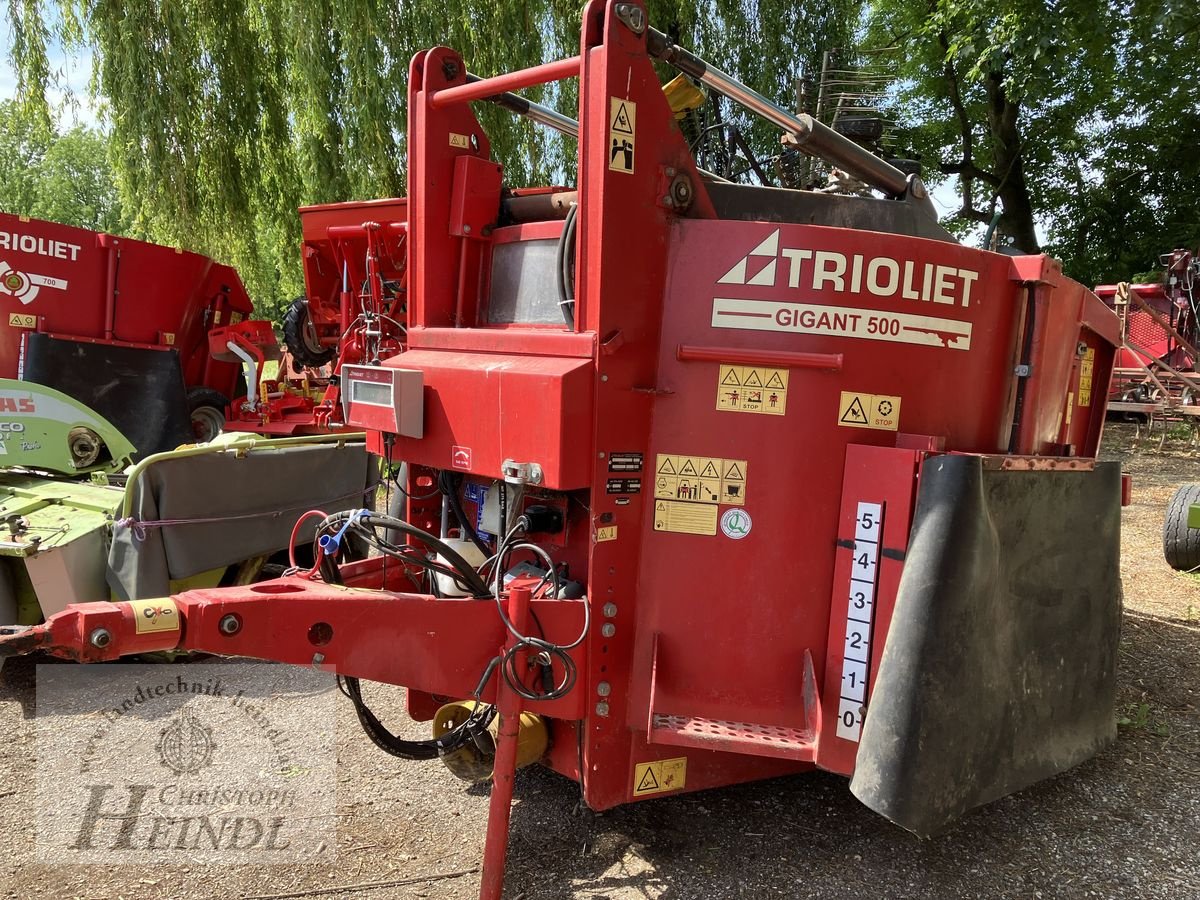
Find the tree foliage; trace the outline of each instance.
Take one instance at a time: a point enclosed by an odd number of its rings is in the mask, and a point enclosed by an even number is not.
[[[83,126],[75,126],[63,134],[45,130],[41,121],[29,121],[14,102],[0,102],[0,118],[8,125],[0,134],[0,209],[10,213],[35,217],[99,231],[122,233],[127,225],[109,164],[106,158],[107,141],[102,134]]]
[[[1049,205],[1059,217],[1051,227],[1049,249],[1063,259],[1067,269],[1091,284],[1126,280],[1156,268],[1159,256],[1175,248],[1196,249],[1200,242],[1200,108],[1200,7],[1185,2],[1159,4],[1140,2],[1135,4],[1118,66],[1119,83],[1094,141],[1085,151],[1085,164],[1049,194]]]
[[[577,0],[518,0],[490,3],[473,0],[144,0],[67,0],[50,8],[40,0],[8,0],[19,101],[32,114],[45,115],[47,92],[56,85],[47,49],[58,41],[70,52],[86,46],[95,54],[94,98],[103,111],[119,185],[139,234],[215,254],[237,265],[264,312],[278,312],[274,301],[300,292],[299,227],[294,208],[301,204],[398,195],[404,193],[407,68],[415,51],[440,44],[459,49],[473,72],[490,75],[577,53],[581,6]],[[862,0],[826,0],[804,5],[785,0],[652,0],[651,23],[786,105],[798,73],[814,65],[824,45],[849,42]],[[480,103],[477,110],[512,183],[561,180],[573,171],[574,143]],[[577,105],[575,85],[569,82],[525,92],[572,115]]]
[[[1172,246],[1199,243],[1196,164],[1183,149],[1196,133],[1200,94],[1196,6],[1177,0],[873,0],[869,32],[874,45],[900,46],[904,54],[894,102],[909,142],[926,163],[930,182],[957,175],[963,203],[951,222],[962,233],[999,215],[999,230],[1016,248],[1029,252],[1040,250],[1039,230],[1046,235],[1046,249],[1062,257],[1068,273],[1089,284],[1126,276]]]

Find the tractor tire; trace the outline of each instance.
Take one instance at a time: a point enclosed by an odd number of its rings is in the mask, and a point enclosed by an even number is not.
[[[322,347],[313,324],[307,298],[301,297],[293,301],[289,307],[283,321],[283,331],[284,341],[291,356],[298,365],[310,368],[319,368],[331,362],[336,352],[336,347]]]
[[[1192,483],[1179,486],[1169,502],[1163,528],[1163,548],[1166,561],[1174,570],[1189,571],[1200,568],[1200,529],[1189,528],[1187,523],[1189,507],[1195,504],[1200,504],[1200,484]]]
[[[225,411],[229,402],[224,395],[212,388],[197,386],[189,389],[187,396],[193,434],[197,443],[206,443],[216,438],[224,429],[226,421]]]

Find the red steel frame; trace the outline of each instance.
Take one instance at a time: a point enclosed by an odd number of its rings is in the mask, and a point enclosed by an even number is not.
[[[852,773],[858,745],[837,735],[852,567],[861,544],[859,503],[881,508],[868,677],[876,670],[886,640],[922,465],[929,454],[948,452],[1093,459],[1118,335],[1116,317],[1045,257],[1012,259],[939,241],[776,222],[719,220],[665,99],[643,38],[616,18],[616,3],[592,0],[584,10],[580,57],[469,84],[460,55],[439,47],[413,57],[409,87],[408,349],[386,365],[422,371],[426,382],[425,438],[371,434],[372,450],[411,463],[411,494],[422,495],[435,468],[495,480],[503,459],[535,460],[546,474],[540,490],[566,496],[567,530],[549,542],[575,572],[584,571],[593,628],[573,656],[581,678],[567,698],[526,706],[551,718],[553,745],[545,764],[581,783],[585,801],[597,811],[643,798],[634,777],[648,763],[682,759],[689,791],[810,769]],[[183,629],[162,636],[135,635],[123,603],[74,607],[21,640],[93,660],[170,646],[276,659],[409,686],[411,711],[427,718],[437,706],[431,695],[467,697],[481,669],[507,638],[491,603],[448,601],[403,592],[397,566],[389,577],[376,560],[347,568],[349,589],[293,580],[174,597]],[[486,324],[489,227],[500,202],[498,167],[467,101],[576,74],[581,78],[575,327]],[[783,247],[924,261],[978,273],[974,303],[938,306],[857,292],[844,297],[809,290],[803,300],[852,304],[864,315],[938,314],[970,329],[970,353],[952,346],[713,326],[722,296],[773,310],[782,301],[777,283],[722,285],[722,275],[775,234]],[[742,540],[658,528],[654,480],[658,454],[748,461],[744,509],[754,520]],[[714,405],[719,365],[771,366],[791,374],[786,416],[725,413]],[[511,786],[512,721],[522,705],[505,690],[482,896],[499,897]],[[837,419],[842,390],[901,397],[900,430],[847,427]],[[581,625],[579,602],[537,599],[512,591],[511,615],[532,609],[552,640],[568,640]],[[609,169],[612,98],[637,104],[636,157],[632,172]],[[664,199],[678,176],[695,188],[686,214]],[[432,528],[437,504],[410,503],[409,521]],[[617,475],[641,480],[642,490],[609,492],[606,485]],[[96,627],[109,629],[116,639],[99,649],[87,642]],[[236,615],[236,635],[225,635],[217,625]],[[1078,400],[1085,373],[1096,399]]]

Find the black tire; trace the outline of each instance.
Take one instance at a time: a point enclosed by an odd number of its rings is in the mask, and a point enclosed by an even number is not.
[[[189,388],[187,395],[190,418],[194,437],[198,443],[206,443],[214,439],[223,431],[226,420],[226,411],[229,401],[223,394],[214,389],[202,386]]]
[[[1168,505],[1163,530],[1163,548],[1166,561],[1174,570],[1187,571],[1200,568],[1200,529],[1189,528],[1187,524],[1189,506],[1200,503],[1200,484],[1191,483],[1180,486],[1173,495]]]
[[[293,301],[289,307],[283,321],[284,342],[296,363],[304,367],[319,368],[331,362],[336,352],[336,347],[322,347],[313,324],[307,298],[301,297]]]
[[[864,142],[877,141],[883,136],[883,120],[877,117],[865,116],[847,116],[836,119],[833,125],[833,129],[844,136],[856,141]]]

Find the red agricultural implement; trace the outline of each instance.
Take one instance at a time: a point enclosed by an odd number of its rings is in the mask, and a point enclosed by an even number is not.
[[[215,329],[244,322],[253,312],[251,303],[235,270],[198,254],[30,218],[0,213],[0,378],[19,378],[64,392],[114,423],[142,456],[219,433],[229,398],[238,392],[239,364],[214,358],[209,354],[209,333]]]
[[[165,631],[142,630],[130,603],[76,604],[39,626],[0,637],[0,653],[44,651],[84,662],[170,647],[323,667],[337,673],[374,741],[400,758],[445,760],[457,773],[494,779],[481,897],[500,897],[515,766],[536,760],[576,782],[593,809],[820,768],[845,775],[865,805],[922,836],[937,832],[971,809],[1074,766],[1113,740],[1119,601],[1120,469],[1096,459],[1120,327],[1116,315],[1045,256],[1009,257],[961,246],[939,226],[922,184],[805,115],[794,116],[650,29],[641,4],[592,1],[585,7],[579,56],[478,80],[455,51],[439,47],[413,57],[409,88],[406,349],[373,365],[346,365],[339,375],[348,424],[367,428],[370,448],[407,469],[407,521],[357,509],[328,516],[319,528],[322,553],[353,532],[378,547],[378,557],[254,586],[182,592],[160,603],[174,615]],[[663,62],[773,122],[796,145],[876,190],[873,198],[733,184],[696,167],[654,68]],[[511,189],[470,104],[489,99],[579,138],[575,188]],[[407,686],[410,713],[435,725],[426,742],[396,738],[366,709],[358,678]],[[508,92],[578,77],[579,122]],[[329,310],[312,320],[322,348],[333,342]],[[343,277],[340,296],[360,289],[362,272]],[[353,298],[337,328],[360,316]]]
[[[274,336],[251,323],[232,326],[212,335],[214,353],[241,360],[246,367],[248,394],[234,400],[227,429],[277,435],[316,434],[338,429],[343,421],[338,377],[345,364],[376,364],[402,350],[405,318],[406,200],[388,200],[340,203],[301,208],[302,248],[306,295],[292,302],[282,324],[288,355],[277,377],[264,379],[264,364],[274,347]]]
[[[1160,259],[1165,271],[1160,283],[1103,285],[1096,288],[1096,294],[1117,313],[1121,324],[1122,344],[1118,352],[1111,385],[1109,409],[1111,413],[1141,415],[1200,416],[1200,377],[1196,372],[1196,363],[1200,356],[1200,328],[1196,325],[1200,314],[1200,262],[1188,250],[1176,250]]]

